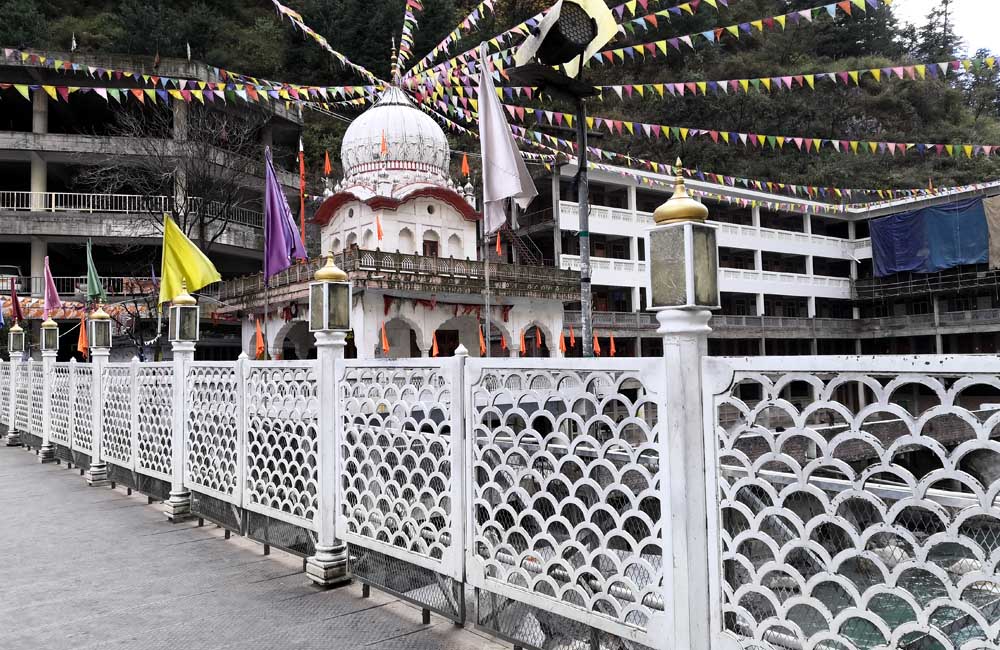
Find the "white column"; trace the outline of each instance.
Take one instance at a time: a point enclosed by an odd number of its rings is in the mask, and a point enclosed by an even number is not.
[[[42,444],[38,453],[40,463],[49,463],[56,462],[55,449],[51,442],[51,429],[52,423],[51,410],[53,374],[57,355],[57,350],[43,350],[42,355],[43,372],[42,425]]]
[[[39,88],[32,93],[32,133],[37,134],[48,134],[48,104],[49,98],[46,92],[41,88]]]
[[[751,207],[752,226],[760,230],[761,226],[760,209],[759,205],[755,205]]]
[[[186,368],[193,362],[196,346],[194,341],[173,341],[172,345],[173,355],[173,431],[171,455],[171,487],[168,498],[164,503],[166,517],[174,523],[190,517],[191,497],[183,482],[183,471],[185,459],[184,448],[184,432],[187,413],[186,398]]]
[[[47,254],[47,239],[32,236],[30,240],[30,274],[31,280],[29,289],[32,297],[42,297],[44,294],[44,284],[42,280],[44,273],[44,259]]]
[[[669,441],[669,453],[661,453],[661,459],[669,462],[670,483],[667,487],[670,510],[672,548],[673,584],[666,587],[674,597],[673,646],[690,650],[709,650],[711,636],[710,613],[713,607],[710,596],[710,557],[707,519],[715,516],[716,506],[708,504],[708,493],[704,426],[702,360],[706,356],[711,312],[704,310],[665,309],[657,312],[658,332],[662,337],[665,362],[665,437]]]
[[[47,162],[38,151],[34,151],[29,154],[30,160],[30,190],[31,194],[29,203],[31,211],[43,211],[48,207],[46,203],[47,181]]]
[[[85,478],[91,487],[110,485],[107,476],[107,466],[103,459],[102,447],[103,441],[102,419],[103,403],[103,369],[108,362],[110,355],[110,348],[91,348],[90,353],[92,364],[92,382],[91,386],[92,396],[92,423],[91,427],[92,437],[91,446],[92,450],[90,463]]]
[[[562,252],[560,208],[560,184],[561,174],[559,166],[553,166],[552,185],[553,234],[553,247],[554,263],[558,268]]]
[[[756,307],[758,316],[765,316],[765,296],[762,292],[755,295],[756,299]]]
[[[811,214],[805,213],[803,216],[803,225],[805,234],[812,234],[812,227]]]
[[[344,351],[346,344],[346,332],[332,331],[320,331],[315,333],[317,352],[319,403],[319,462],[318,470],[319,488],[318,533],[315,555],[306,560],[306,574],[313,583],[327,588],[348,583],[347,564],[348,557],[346,544],[336,538],[336,483],[338,475],[337,460],[339,443],[343,436],[343,424],[338,416],[337,383],[343,367]]]
[[[632,212],[634,218],[636,214],[637,210],[637,188],[633,185],[629,185],[627,188],[627,207],[630,212]]]

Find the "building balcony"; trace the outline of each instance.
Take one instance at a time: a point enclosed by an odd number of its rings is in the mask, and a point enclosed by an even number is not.
[[[0,231],[7,236],[33,236],[111,239],[124,237],[142,239],[157,240],[163,235],[154,222],[162,213],[171,213],[174,207],[175,197],[140,195],[50,192],[0,191]],[[263,245],[263,216],[260,211],[244,207],[226,206],[217,202],[205,202],[196,197],[190,197],[188,209],[199,215],[203,210],[213,230],[226,223],[225,230],[215,243],[220,246],[259,251]]]
[[[590,260],[592,280],[593,284],[611,286],[644,286],[646,282],[646,261],[598,257],[591,256]],[[560,269],[580,272],[580,257],[576,255],[570,255],[562,254],[560,261]]]
[[[995,290],[1000,289],[1000,270],[983,270],[962,272],[946,271],[937,273],[914,275],[906,279],[890,278],[877,278],[857,280],[855,284],[854,298],[859,301],[880,300],[888,298],[952,294],[985,289]]]
[[[158,285],[156,277],[101,277],[101,282],[109,298],[150,298],[155,299]],[[82,300],[86,297],[87,276],[55,276],[53,280],[57,292],[62,299]],[[42,295],[44,291],[44,277],[35,277],[24,276],[16,278],[16,287],[19,294],[24,297],[31,295],[36,296]],[[9,276],[0,275],[0,289],[9,290]]]
[[[488,270],[485,262],[356,249],[352,249],[335,255],[337,265],[349,274],[355,290],[404,291],[431,296],[446,294],[482,296],[487,288],[487,271],[490,291],[496,301],[499,296],[567,301],[579,299],[579,273],[550,267],[489,263]],[[271,279],[269,292],[272,301],[308,300],[308,285],[317,269],[325,263],[324,258],[315,258],[306,263],[294,265]],[[262,304],[264,291],[263,274],[257,274],[226,281],[219,288],[218,299],[226,304],[224,311]]]
[[[778,295],[843,299],[851,299],[851,279],[837,277],[740,269],[721,268],[720,273],[720,291],[756,294],[760,293]]]

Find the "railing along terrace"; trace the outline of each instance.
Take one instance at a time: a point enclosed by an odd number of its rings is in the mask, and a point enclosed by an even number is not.
[[[132,277],[112,276],[101,278],[102,285],[109,296],[119,297],[132,296],[149,296],[154,294],[157,286],[157,279],[152,277]],[[87,281],[87,276],[55,276],[53,280],[57,293],[62,296],[71,296],[82,297],[86,295]],[[17,277],[17,291],[24,293],[28,293],[32,295],[43,295],[44,289],[45,277]]]
[[[0,191],[0,210],[94,213],[122,213],[140,216],[155,215],[174,211],[176,198],[169,196],[58,192]],[[218,201],[206,202],[198,197],[187,198],[188,213],[195,215],[202,213],[214,219],[227,219],[231,222],[258,228],[263,228],[263,216],[261,211],[238,206],[227,206]]]
[[[359,277],[377,281],[390,280],[417,282],[422,278],[449,278],[459,282],[485,284],[487,262],[357,249],[352,249],[335,254],[335,261],[340,268]],[[506,285],[514,289],[519,285],[536,288],[540,291],[547,287],[551,291],[578,290],[580,274],[549,267],[489,263],[490,281],[494,287]],[[274,289],[310,282],[316,270],[325,263],[325,258],[314,258],[304,263],[294,265],[272,277],[269,286]],[[218,299],[226,301],[263,292],[264,287],[263,273],[223,281]]]
[[[915,274],[901,279],[897,277],[861,279],[854,281],[854,297],[858,300],[869,300],[916,295],[957,293],[969,290],[1000,287],[1000,270],[981,270],[956,272],[947,271],[925,274]]]
[[[691,331],[697,316],[657,313],[664,339],[663,357],[612,359],[470,358],[462,346],[454,357],[387,360],[343,359],[344,333],[317,335],[317,360],[194,362],[193,347],[175,349],[175,361],[109,363],[106,350],[91,362],[0,361],[0,424],[9,444],[27,444],[45,461],[58,459],[85,468],[90,485],[119,484],[164,501],[172,518],[188,514],[305,557],[309,578],[327,586],[333,569],[460,623],[466,619],[466,590],[471,588],[477,626],[525,648],[859,649],[901,648],[996,649],[1000,604],[1000,360],[993,356],[704,358],[705,328]]]

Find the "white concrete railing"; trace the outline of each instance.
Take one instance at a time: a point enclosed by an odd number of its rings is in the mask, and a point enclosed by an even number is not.
[[[721,268],[720,273],[720,290],[743,293],[760,293],[781,295],[851,299],[852,282],[850,278],[842,278],[836,277],[739,269]]]
[[[0,210],[21,211],[96,213],[120,213],[136,215],[155,215],[173,210],[175,199],[169,196],[57,192],[0,191]],[[242,207],[227,207],[217,201],[211,201],[205,206],[206,214],[214,218],[227,216],[231,222],[258,228],[263,228],[263,216],[260,211]],[[189,209],[196,214],[202,209],[202,200],[191,196]]]
[[[37,449],[42,461],[58,459],[86,468],[92,485],[110,480],[164,501],[173,517],[186,502],[193,515],[308,558],[309,576],[321,557],[335,557],[340,539],[350,544],[351,570],[360,580],[460,622],[464,619],[464,580],[481,592],[478,624],[519,645],[536,647],[645,645],[658,650],[681,648],[907,648],[930,644],[948,650],[989,647],[1000,602],[997,428],[1000,412],[993,396],[1000,365],[997,356],[704,358],[700,317],[662,318],[665,357],[627,359],[479,359],[347,360],[328,354],[332,333],[318,337],[320,360],[292,362],[197,362],[192,347],[178,349],[172,362],[91,363],[0,362],[0,424],[12,441]]]
[[[719,227],[718,242],[720,246],[825,257],[849,260],[871,258],[871,239],[853,241],[837,237],[719,222],[708,220]],[[652,213],[602,206],[590,206],[590,232],[635,237],[643,236],[646,229],[654,225]],[[578,202],[560,201],[560,225],[571,230],[579,230]]]
[[[112,276],[105,277],[101,276],[101,282],[108,296],[141,296],[152,295],[157,286],[157,279],[152,277]],[[87,276],[55,276],[53,279],[57,293],[61,296],[78,297],[85,295],[87,284]],[[17,289],[19,293],[37,296],[44,294],[44,277],[32,277],[22,276],[17,279]],[[0,275],[0,290],[9,291],[9,276]]]
[[[646,262],[623,259],[590,256],[590,262],[592,273],[593,284],[604,285],[636,286],[645,282]],[[563,254],[560,259],[560,268],[564,270],[580,271],[580,256]]]

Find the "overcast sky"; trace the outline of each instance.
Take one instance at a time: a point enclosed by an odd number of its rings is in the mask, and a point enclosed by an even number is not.
[[[980,48],[987,48],[1000,55],[1000,0],[956,0],[952,5],[956,33],[963,39],[967,52],[973,53]],[[904,22],[910,22],[919,26],[923,24],[926,16],[935,5],[939,4],[938,0],[894,0],[892,5],[897,16]]]

